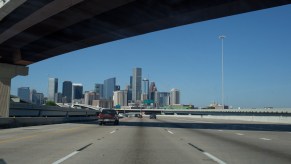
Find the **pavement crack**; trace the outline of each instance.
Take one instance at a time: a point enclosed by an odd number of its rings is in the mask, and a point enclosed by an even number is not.
[[[87,148],[94,143],[89,143],[91,144],[86,145],[83,147],[77,150],[79,152]]]
[[[188,144],[201,152],[206,152],[204,150],[196,146],[191,143],[188,143]]]

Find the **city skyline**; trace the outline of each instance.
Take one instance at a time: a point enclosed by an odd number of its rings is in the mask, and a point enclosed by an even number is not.
[[[103,84],[95,83],[92,89],[87,91],[82,89],[85,87],[80,83],[74,83],[71,81],[66,80],[59,84],[58,78],[54,77],[48,77],[48,86],[47,101],[53,101],[56,103],[80,103],[88,105],[93,105],[93,100],[113,100],[114,107],[120,108],[122,106],[128,106],[128,104],[134,105],[143,105],[148,106],[154,108],[165,107],[171,105],[176,105],[180,104],[180,91],[176,89],[172,89],[168,92],[162,91],[158,91],[153,80],[150,88],[150,80],[147,78],[142,78],[142,68],[133,68],[132,76],[128,76],[130,77],[128,85],[126,85],[122,91],[120,86],[116,84],[116,77],[105,79]],[[18,96],[28,102],[36,103],[37,100],[31,98],[31,95],[38,96],[37,90],[33,89],[31,92],[29,87],[19,87],[18,90]],[[140,94],[139,99],[133,100],[131,99],[132,95],[132,87],[129,87],[134,83],[135,88],[139,89],[138,93]],[[179,92],[178,94],[172,94],[173,90]],[[62,92],[58,92],[59,87]],[[53,99],[48,97],[53,95]],[[63,87],[61,89],[59,85]],[[26,95],[23,94],[25,91]],[[22,91],[23,93],[19,92]]]
[[[91,90],[95,83],[109,77],[116,77],[118,83],[123,89],[128,83],[128,72],[138,66],[144,69],[143,75],[150,73],[149,79],[155,81],[159,90],[168,91],[173,88],[179,88],[183,93],[180,98],[185,105],[190,103],[200,107],[215,102],[221,102],[221,42],[217,37],[223,35],[227,36],[224,45],[225,66],[224,71],[224,98],[225,104],[237,107],[263,107],[267,106],[280,107],[291,107],[291,77],[285,76],[290,74],[290,37],[291,22],[289,21],[291,5],[279,7],[252,12],[193,24],[169,29],[120,40],[72,52],[30,65],[30,74],[26,77],[17,77],[12,80],[12,94],[16,94],[18,87],[28,86],[41,92],[45,93],[46,80],[48,76],[58,77],[60,81],[68,80],[82,83],[86,90]]]

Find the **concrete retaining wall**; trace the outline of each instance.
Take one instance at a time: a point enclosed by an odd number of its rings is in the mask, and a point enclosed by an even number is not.
[[[209,115],[205,115],[201,117],[204,118],[219,119],[234,120],[251,121],[260,122],[277,123],[284,123],[291,124],[291,117],[285,116],[217,116]]]
[[[0,118],[0,128],[11,128],[16,127],[31,126],[40,125],[55,124],[71,122],[77,122],[92,121],[97,120],[97,117],[71,117],[67,118],[63,117],[23,117],[15,118],[9,117],[11,118]]]
[[[216,119],[234,120],[249,121],[259,122],[274,123],[282,123],[291,124],[291,117],[289,116],[231,116],[213,115],[159,115],[158,117],[162,116],[163,117],[178,117],[195,118],[199,118]]]

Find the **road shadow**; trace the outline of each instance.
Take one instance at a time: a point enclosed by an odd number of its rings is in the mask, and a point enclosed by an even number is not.
[[[177,128],[198,129],[203,129],[224,130],[239,130],[258,131],[272,131],[283,132],[281,131],[287,132],[291,132],[291,125],[283,124],[266,124],[238,123],[199,123],[171,122],[167,122],[163,120],[158,120],[158,119],[154,122],[145,122],[141,120],[142,121],[130,122],[125,122],[121,120],[119,126],[127,126],[152,127],[173,128]]]
[[[7,164],[4,159],[0,159],[0,164]]]

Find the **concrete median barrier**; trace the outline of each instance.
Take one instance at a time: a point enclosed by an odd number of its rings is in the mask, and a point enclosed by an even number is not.
[[[216,119],[232,120],[249,121],[259,122],[274,123],[278,123],[291,124],[291,117],[289,116],[235,116],[211,115],[159,115],[158,117],[162,116],[163,117],[176,117],[193,118],[199,118]]]
[[[13,118],[0,118],[0,128],[10,128],[28,126],[44,125],[51,124],[56,124],[72,122],[81,122],[92,121],[97,120],[97,117],[67,117],[69,118],[61,117],[17,117]]]

